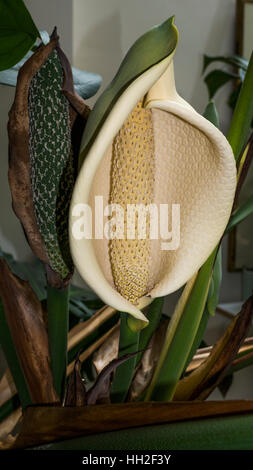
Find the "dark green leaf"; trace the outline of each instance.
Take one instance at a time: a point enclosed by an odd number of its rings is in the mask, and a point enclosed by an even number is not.
[[[26,61],[30,58],[33,53],[30,49],[23,58],[16,64],[11,68],[4,70],[0,71],[0,84],[7,85],[15,87],[17,83],[17,79],[18,73],[19,70]]]
[[[6,70],[18,63],[31,48],[36,40],[40,35],[29,13],[22,0],[6,0],[0,2],[0,70]]]
[[[204,55],[203,60],[203,68],[202,73],[204,73],[206,69],[211,63],[215,62],[219,62],[231,65],[234,67],[241,68],[246,71],[248,66],[248,61],[239,56],[235,55],[231,56],[212,56]]]
[[[71,319],[70,328],[72,328],[77,322],[78,324],[78,319],[82,320],[86,320],[92,316],[92,313],[90,314],[84,312],[84,311],[77,307],[70,301],[69,310],[70,315],[71,315]],[[75,318],[72,318],[72,316],[73,314]]]
[[[220,70],[215,70],[206,75],[206,76],[204,80],[207,86],[209,94],[209,99],[212,99],[217,91],[224,85],[228,82],[232,80],[240,78],[241,77],[237,74],[231,73]]]
[[[139,344],[139,349],[144,351],[146,348],[154,332],[158,326],[160,322],[162,314],[162,309],[164,301],[164,297],[159,297],[161,298],[156,298],[151,304],[148,311],[147,316],[149,323],[146,328],[142,329],[140,333]],[[144,353],[140,352],[137,357],[136,363],[138,364],[143,354]]]
[[[85,303],[80,300],[72,298],[71,304],[77,308],[79,308],[80,311],[82,311],[82,313],[86,313],[89,316],[91,316],[93,312],[93,310],[92,310],[85,305]]]
[[[236,359],[233,363],[231,367],[228,372],[228,374],[231,374],[249,366],[253,365],[253,348],[251,349],[246,351],[238,354]]]
[[[253,53],[252,53],[247,71],[244,82],[243,83],[240,92],[233,115],[227,138],[233,150],[235,157],[237,162],[242,150],[248,139],[249,134],[253,117]]]
[[[91,316],[97,311],[104,306],[104,304],[93,291],[86,289],[82,289],[78,287],[72,285],[70,288],[70,313],[75,315],[79,318],[83,320],[87,319]]]
[[[47,296],[48,326],[48,333],[51,362],[51,366],[53,374],[54,386],[59,397],[63,397],[65,390],[66,372],[68,357],[67,346],[69,323],[69,293],[68,288],[60,290],[48,285]]]
[[[83,298],[89,300],[94,300],[98,299],[98,295],[89,289],[82,288],[78,286],[76,286],[72,284],[70,287],[70,297]]]
[[[218,302],[219,296],[220,288],[222,277],[222,259],[221,248],[220,248],[217,254],[213,270],[212,278],[213,284],[213,290],[207,301],[207,305],[208,311],[211,316],[214,316]]]
[[[240,83],[232,92],[229,97],[227,103],[232,109],[234,109],[238,98],[239,96],[240,91],[242,84]]]
[[[241,222],[247,217],[251,214],[253,213],[253,194],[248,200],[237,209],[234,211],[231,217],[226,229],[226,233],[228,232],[234,227]]]
[[[204,112],[203,116],[208,120],[214,125],[218,128],[219,128],[219,117],[217,109],[213,100],[211,100],[208,104]]]
[[[196,334],[189,354],[187,360],[185,364],[184,371],[187,367],[191,361],[197,349],[201,347],[206,347],[200,345],[205,342],[203,342],[203,337],[205,333],[210,315],[206,305],[204,309],[200,323]]]
[[[114,402],[123,402],[126,398],[133,376],[136,364],[136,355],[132,355],[134,356],[129,360],[120,365],[117,369],[113,381],[111,391],[111,400]],[[139,331],[133,331],[129,328],[127,320],[128,315],[125,313],[121,313],[120,331],[119,350],[119,358],[126,354],[138,352],[139,346]]]
[[[238,179],[235,197],[234,202],[234,207],[236,205],[242,188],[249,172],[253,159],[253,133],[252,133],[248,141],[246,146],[238,160]]]

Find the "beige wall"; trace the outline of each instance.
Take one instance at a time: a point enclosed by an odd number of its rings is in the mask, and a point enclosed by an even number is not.
[[[103,75],[103,87],[107,84],[112,77],[125,53],[138,36],[154,25],[163,21],[171,15],[175,15],[175,22],[179,30],[179,42],[175,58],[175,73],[178,90],[199,112],[203,112],[207,99],[206,87],[201,79],[202,59],[203,53],[216,54],[233,52],[234,44],[234,30],[235,0],[125,0],[73,0],[73,62],[75,66],[87,68]],[[227,130],[228,113],[223,108],[223,127]],[[220,95],[221,106],[225,103]]]

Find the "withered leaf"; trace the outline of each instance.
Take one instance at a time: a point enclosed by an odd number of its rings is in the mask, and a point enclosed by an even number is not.
[[[151,338],[139,364],[136,369],[134,377],[131,384],[128,397],[129,401],[137,400],[144,392],[148,386],[152,379],[155,368],[159,359],[160,355],[163,345],[166,333],[169,320],[166,319],[161,321],[158,327],[153,334]]]
[[[14,211],[22,223],[28,241],[36,256],[45,263],[48,280],[49,284],[57,288],[64,288],[70,281],[73,271],[73,265],[69,249],[68,232],[68,215],[69,205],[77,172],[77,162],[81,138],[89,110],[82,99],[75,93],[71,68],[67,58],[59,47],[59,39],[55,30],[52,35],[50,42],[46,45],[41,45],[37,50],[25,63],[19,71],[14,102],[9,114],[8,130],[9,136],[9,181],[12,197],[12,202]]]
[[[239,349],[245,338],[252,321],[253,311],[253,295],[243,304],[241,311],[235,317],[223,335],[212,349],[210,354],[206,360],[202,362],[200,366],[187,376],[180,381],[177,387],[174,399],[175,401],[198,400],[205,400],[215,388],[219,385],[236,356]]]
[[[113,360],[105,367],[103,369],[98,376],[94,384],[91,388],[87,393],[87,405],[90,405],[98,403],[100,401],[108,400],[110,388],[111,384],[112,374],[115,368],[116,368],[123,363],[140,352],[141,351],[137,351],[137,352],[126,354],[118,358]]]
[[[37,404],[58,402],[58,398],[53,385],[53,378],[50,363],[50,359],[48,338],[45,326],[43,322],[43,314],[41,304],[28,282],[20,279],[11,272],[6,262],[0,257],[0,295],[2,299],[5,311],[6,318],[25,379],[33,403]]]
[[[81,374],[81,363],[79,359],[79,353],[75,363],[74,368],[69,377],[66,394],[64,402],[64,406],[84,406],[86,403],[86,390]]]
[[[120,328],[118,327],[97,350],[94,354],[92,360],[92,362],[96,370],[97,374],[99,374],[110,362],[118,357],[119,341],[120,332]]]
[[[28,407],[25,411],[21,431],[13,447],[20,449],[61,440],[116,430],[125,429],[164,423],[182,422],[199,419],[208,418],[214,418],[251,413],[253,412],[253,401],[249,400],[240,400],[226,401],[193,402],[189,403],[143,402],[121,403],[106,405],[79,407]]]

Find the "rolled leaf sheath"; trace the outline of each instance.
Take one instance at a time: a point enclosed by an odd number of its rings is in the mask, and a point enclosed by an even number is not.
[[[152,65],[125,87],[109,109],[104,111],[104,118],[99,114],[103,101],[103,96],[99,99],[90,116],[83,139],[81,156],[85,156],[73,193],[70,216],[70,240],[73,259],[81,275],[103,300],[118,310],[127,312],[143,321],[147,321],[140,309],[154,298],[168,294],[180,288],[194,275],[212,252],[224,232],[232,207],[236,181],[236,170],[232,150],[223,134],[213,125],[199,114],[176,93],[172,63],[175,43],[166,57]],[[103,196],[104,204],[120,205],[124,212],[124,236],[109,239],[75,239],[75,206],[81,203],[90,204],[95,215],[96,196]],[[153,205],[157,210],[166,205],[167,217],[158,214],[160,232],[157,237],[150,234],[154,222],[149,215],[143,227],[148,235],[141,240],[136,233],[138,217],[135,221],[135,236],[129,239],[126,225],[128,205],[141,204],[146,209]],[[161,249],[162,242],[171,242],[173,230],[170,234],[173,203],[180,207],[180,221],[177,220],[175,229],[179,239],[167,249]],[[130,67],[135,44],[124,60],[111,85],[112,90],[119,81],[120,73],[128,61]],[[106,90],[104,102],[106,108],[108,94]],[[173,22],[168,28],[173,36]],[[115,216],[113,212],[105,215],[110,217]]]

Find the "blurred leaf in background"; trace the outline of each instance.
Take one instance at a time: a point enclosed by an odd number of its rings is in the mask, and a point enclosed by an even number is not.
[[[232,110],[234,110],[241,88],[242,84],[243,84],[248,67],[249,61],[237,55],[227,56],[214,56],[204,55],[203,60],[203,65],[202,74],[204,74],[204,81],[208,89],[209,99],[212,99],[221,88],[227,83],[232,82],[233,84],[233,90],[229,94],[227,101],[227,103]],[[219,67],[211,71],[206,74],[207,67],[215,63],[219,63]],[[225,64],[226,70],[219,68]]]
[[[31,48],[40,34],[22,0],[6,0],[0,2],[0,70],[4,70],[9,68],[18,63]]]
[[[0,256],[6,261],[13,273],[23,280],[27,280],[41,302],[47,298],[46,279],[43,264],[41,261],[34,257],[31,262],[23,261],[18,261],[9,253],[4,252],[0,246]],[[70,315],[73,317],[70,321],[70,328],[80,321],[83,321],[89,318],[104,305],[104,304],[95,293],[88,289],[79,287],[72,284],[70,287]]]

